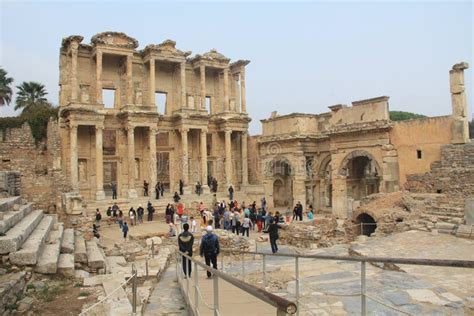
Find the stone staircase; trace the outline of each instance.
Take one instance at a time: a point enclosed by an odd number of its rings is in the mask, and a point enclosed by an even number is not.
[[[122,211],[126,213],[132,206],[136,209],[140,205],[146,209],[147,204],[149,200],[156,210],[154,219],[163,219],[166,207],[168,203],[174,204],[172,193],[166,193],[158,200],[154,198],[154,195],[147,197],[141,196],[135,199],[121,198],[112,201],[109,196],[106,200],[98,201],[87,201],[87,209],[90,215],[92,215],[97,207],[102,213],[103,218],[108,207],[116,203]],[[188,209],[196,209],[201,200],[207,208],[212,204],[214,193],[209,193],[199,195],[195,194],[185,194],[181,196],[180,202],[183,202]],[[247,205],[252,202],[243,191],[236,191],[234,194],[234,199],[238,201],[239,204],[245,201]],[[215,193],[217,201],[221,201],[223,200],[228,201],[228,194],[224,191]],[[260,203],[260,200],[255,202]],[[146,210],[145,211],[145,219],[146,217]]]
[[[64,228],[64,224],[57,221],[57,216],[46,214],[41,210],[35,210],[32,203],[24,203],[20,197],[0,198],[0,255],[9,259],[3,263],[20,267],[31,266],[35,272],[43,274],[58,274],[69,277],[74,277],[76,263],[78,267],[84,266],[90,272],[105,273],[106,263],[105,255],[94,240],[86,243],[83,237],[72,228]]]

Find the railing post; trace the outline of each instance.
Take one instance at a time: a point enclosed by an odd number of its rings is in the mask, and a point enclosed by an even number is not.
[[[245,273],[244,258],[244,253],[242,253],[241,256],[242,272],[242,280],[245,281]]]
[[[223,273],[224,271],[224,256],[222,253],[221,258],[221,269]]]
[[[135,266],[134,264],[132,270],[134,274],[132,282],[132,296],[133,294],[132,301],[132,311],[135,315],[136,314],[137,304],[137,270]]]
[[[146,259],[145,265],[146,263],[146,277],[150,276],[149,275],[149,271],[148,260],[148,256]]]
[[[214,275],[213,276],[213,287],[214,305],[214,314],[215,316],[219,316],[220,315],[219,310],[219,300],[218,281],[218,276]]]
[[[199,294],[198,285],[198,267],[197,262],[194,262],[194,278],[195,294],[194,292],[195,298],[195,305],[196,315],[198,315],[199,314],[198,309]]]
[[[297,308],[297,315],[299,315],[299,289],[300,284],[299,275],[299,258],[297,257],[295,257],[295,297]]]
[[[266,265],[266,255],[264,254],[262,254],[263,270],[263,284],[264,288],[265,288],[267,284],[267,280]]]
[[[366,304],[366,263],[365,261],[361,261],[361,314],[362,316],[366,316],[367,315]]]

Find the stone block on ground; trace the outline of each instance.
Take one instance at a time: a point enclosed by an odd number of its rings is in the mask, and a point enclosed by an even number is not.
[[[0,212],[5,212],[11,210],[15,204],[17,204],[21,203],[21,197],[19,196],[16,196],[12,197],[0,198]]]
[[[43,251],[38,260],[38,262],[35,267],[35,271],[39,273],[46,274],[55,274],[57,271],[58,264],[60,252],[60,243],[55,242],[57,243],[47,244],[43,247]]]
[[[55,225],[55,229],[51,232],[49,240],[49,243],[59,243],[60,247],[62,242],[64,230],[64,224],[62,223],[58,223]]]
[[[457,230],[456,232],[456,236],[458,237],[474,239],[474,225],[460,225]]]
[[[33,206],[32,203],[30,203],[23,205],[19,206],[19,207],[18,211],[13,210],[0,214],[3,215],[1,220],[0,221],[0,234],[5,234],[9,229],[17,224],[21,219],[27,215],[33,210]]]
[[[87,262],[87,254],[86,245],[85,241],[83,237],[79,235],[75,236],[74,248],[74,252],[75,262],[79,263],[83,263],[86,264]]]
[[[75,271],[74,264],[74,255],[72,254],[60,254],[59,258],[57,271],[58,273],[68,277],[74,277],[74,269]]]
[[[53,225],[54,219],[52,216],[44,216],[44,217],[22,246],[21,250],[9,254],[9,258],[11,263],[17,265],[32,265],[36,264],[41,251]]]
[[[65,253],[72,254],[74,253],[74,240],[75,242],[74,230],[73,228],[69,228],[64,230],[63,237],[61,244],[61,253]]]
[[[33,211],[25,217],[5,234],[5,236],[0,237],[0,254],[6,254],[17,251],[42,219],[44,211],[40,210]]]
[[[118,278],[108,279],[104,280],[103,285],[105,292],[108,297],[108,301],[111,302],[111,315],[131,315],[132,311],[132,307],[125,291],[123,288],[121,288],[122,279]]]
[[[92,269],[102,269],[106,267],[105,259],[102,253],[99,249],[99,247],[95,241],[87,241],[86,243],[87,255],[88,266]]]

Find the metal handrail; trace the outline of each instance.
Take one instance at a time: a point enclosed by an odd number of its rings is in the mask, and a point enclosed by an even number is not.
[[[204,264],[189,256],[179,251],[178,250],[178,254],[190,260],[195,264],[199,266],[207,271],[211,272],[213,275],[218,277],[253,296],[274,307],[279,311],[289,314],[293,314],[297,311],[297,307],[295,303],[288,300],[282,297],[276,295],[265,290],[244,282],[240,280]]]
[[[419,265],[446,267],[467,268],[474,268],[474,261],[470,260],[458,260],[436,259],[427,259],[405,258],[374,257],[369,257],[326,255],[314,255],[294,254],[272,253],[245,251],[234,251],[233,254],[256,255],[260,255],[280,257],[302,258],[307,259],[311,259],[334,260],[363,262],[374,263],[387,263],[396,264]]]

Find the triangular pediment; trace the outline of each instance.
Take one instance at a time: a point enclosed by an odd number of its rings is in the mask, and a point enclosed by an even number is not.
[[[91,42],[94,45],[101,45],[117,47],[123,48],[136,49],[139,44],[137,40],[129,36],[124,33],[118,32],[103,32],[97,34],[92,37]]]

